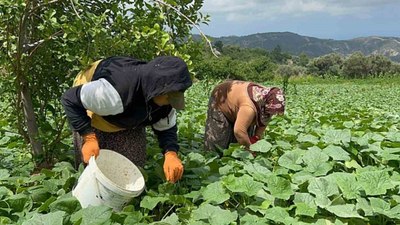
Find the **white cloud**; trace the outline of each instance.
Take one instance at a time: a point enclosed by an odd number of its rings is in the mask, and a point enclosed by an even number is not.
[[[231,21],[241,21],[243,22],[262,19],[272,20],[278,17],[287,16],[294,16],[296,17],[309,15],[313,13],[324,13],[335,16],[342,15],[351,15],[359,17],[366,17],[370,11],[376,8],[390,4],[400,4],[400,0],[204,0],[204,6],[201,12],[209,13],[212,17],[217,15],[225,17],[226,20]]]

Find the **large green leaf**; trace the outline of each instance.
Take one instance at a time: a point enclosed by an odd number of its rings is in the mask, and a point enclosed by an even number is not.
[[[246,159],[254,159],[254,157],[250,152],[245,150],[241,148],[238,148],[233,151],[231,156],[233,157],[241,160]]]
[[[373,210],[371,206],[368,201],[364,198],[359,197],[357,200],[357,202],[356,206],[357,210],[360,209],[363,211],[365,216],[373,216],[374,214]]]
[[[295,150],[293,151],[288,151],[283,154],[279,159],[278,161],[279,165],[292,170],[294,171],[298,171],[302,169],[301,162],[301,158],[304,153],[304,151],[302,150]]]
[[[358,174],[357,175],[357,179],[361,187],[362,187],[366,194],[372,196],[377,195],[381,195],[386,193],[388,189],[390,189],[394,187],[393,183],[391,182],[390,177],[387,171],[364,171]]]
[[[400,202],[400,195],[399,195],[393,194],[395,195],[391,195],[391,197],[395,203],[399,204]]]
[[[29,189],[29,192],[31,196],[33,201],[38,203],[45,202],[51,195],[47,190],[40,185],[36,186],[35,186]],[[1,193],[0,195],[1,197]]]
[[[322,141],[326,143],[327,144],[334,144],[338,145],[345,144],[349,143],[351,140],[351,133],[349,129],[345,129],[343,130],[328,130],[322,138]]]
[[[44,180],[43,183],[44,188],[50,193],[55,194],[60,190],[60,186],[62,185],[62,181],[57,179],[52,178],[48,180]]]
[[[139,224],[139,222],[143,219],[143,215],[139,212],[138,211],[134,211],[132,212],[126,212],[127,215],[123,222],[123,224]]]
[[[218,204],[222,203],[230,198],[230,196],[226,191],[221,181],[219,181],[210,184],[206,186],[204,190],[201,192],[204,199],[207,202]]]
[[[327,206],[326,209],[331,212],[335,214],[337,216],[344,218],[364,218],[357,213],[355,205],[351,204],[345,204],[343,205],[337,205]]]
[[[319,219],[314,223],[311,224],[316,225],[348,225],[348,223],[346,222],[342,222],[339,218],[335,219],[334,219],[328,218],[330,219]]]
[[[311,194],[307,193],[302,193],[296,192],[294,198],[293,202],[296,203],[304,203],[312,205],[315,205],[314,200],[315,199]]]
[[[296,207],[296,215],[301,215],[313,217],[317,212],[317,206],[315,203],[314,199],[315,199],[311,194],[307,193],[295,193],[295,197],[293,201]]]
[[[208,225],[211,223],[206,222],[208,223],[201,221],[196,221],[190,220],[188,224],[193,225]]]
[[[364,135],[363,137],[352,137],[352,141],[354,141],[356,143],[361,146],[367,146],[369,142],[369,138]]]
[[[256,197],[267,201],[272,203],[273,202],[275,201],[275,197],[274,197],[268,193],[263,189],[259,190],[255,196]]]
[[[305,216],[314,217],[316,215],[317,211],[317,206],[311,206],[305,203],[301,202],[297,203],[295,203],[296,209],[295,213],[297,217],[298,216]]]
[[[50,204],[49,207],[50,211],[54,212],[55,211],[63,211],[69,214],[73,214],[72,213],[81,209],[81,206],[78,200],[74,197],[62,197],[64,198],[60,198]]]
[[[307,164],[316,163],[323,163],[328,161],[330,157],[319,148],[315,146],[308,149],[301,159]]]
[[[0,224],[5,224],[3,225],[8,224],[6,225],[11,224],[14,222],[10,219],[10,218],[2,216],[0,216]]]
[[[381,133],[373,132],[369,131],[371,132],[367,132],[363,137],[365,137],[369,140],[373,141],[374,142],[380,142],[384,140],[385,139],[385,135],[384,137]]]
[[[360,152],[367,153],[376,153],[380,154],[382,151],[382,143],[380,142],[374,142],[372,143],[367,145],[367,148],[362,149]],[[370,155],[371,157],[374,155]]]
[[[71,221],[77,221],[81,220],[81,221],[80,225],[81,225],[103,224],[109,222],[110,219],[112,214],[112,209],[106,206],[89,206],[88,208],[84,208],[79,211],[75,212],[71,217]]]
[[[294,194],[294,192],[291,186],[291,182],[286,179],[275,175],[270,175],[272,176],[269,176],[267,182],[269,192],[270,190],[271,195],[277,198],[287,200]]]
[[[327,174],[332,168],[332,163],[330,162],[326,162],[329,160],[329,156],[320,149],[317,147],[312,147],[306,152],[302,158],[302,159],[307,165],[307,166],[305,170],[312,173],[316,176],[322,176]]]
[[[204,163],[206,159],[205,158],[204,156],[198,153],[192,152],[190,152],[187,156],[187,160],[193,162],[195,162],[201,165],[202,164]]]
[[[356,177],[354,174],[341,172],[331,174],[327,177],[330,179],[338,185],[340,189],[343,194],[344,198],[349,199],[356,199],[359,197],[361,188],[359,184],[356,179]]]
[[[240,218],[240,224],[243,225],[266,225],[268,224],[266,219],[258,217],[259,216],[248,214],[247,214]]]
[[[172,225],[180,225],[181,223],[179,221],[179,217],[174,213],[172,213],[172,214],[161,221],[162,222]]]
[[[11,138],[9,136],[5,136],[1,138],[0,141],[0,145],[4,145],[8,143],[9,142]]]
[[[2,198],[13,195],[13,192],[7,188],[3,186],[0,186],[0,199],[4,199]]]
[[[284,150],[288,150],[292,149],[292,145],[288,142],[279,140],[276,141],[277,146]]]
[[[243,169],[250,175],[255,179],[259,181],[265,182],[266,178],[267,180],[268,175],[272,173],[267,167],[263,166],[256,162],[252,163],[248,162],[244,165]]]
[[[346,161],[345,164],[346,167],[349,168],[354,168],[358,169],[362,167],[358,164],[358,162],[354,160],[349,160],[351,161]]]
[[[0,181],[3,180],[7,179],[10,175],[9,171],[6,169],[0,169]]]
[[[392,132],[388,132],[386,135],[386,138],[391,141],[394,142],[400,142],[400,133],[397,131],[398,132],[394,131],[390,131]]]
[[[13,195],[5,199],[5,200],[8,204],[9,208],[11,209],[15,212],[21,212],[25,210],[25,206],[30,204],[31,201],[32,203],[32,199],[30,199],[28,195],[20,193],[19,194]]]
[[[264,218],[266,218],[272,221],[281,223],[286,224],[294,224],[296,221],[296,219],[290,216],[288,212],[283,208],[281,207],[274,207],[267,210],[266,211]]]
[[[233,192],[243,193],[249,196],[254,196],[264,185],[261,183],[256,181],[250,176],[246,174],[240,177],[235,177],[234,175],[230,175],[224,178],[223,177],[223,182],[227,189]]]
[[[383,215],[387,215],[386,212],[387,214],[390,210],[390,203],[389,203],[382,199],[376,198],[369,198],[370,204],[371,207],[374,213],[383,214]]]
[[[390,218],[400,219],[400,205],[396,205],[395,207],[391,208],[389,212],[385,212],[385,216],[386,215]]]
[[[308,188],[308,190],[309,192],[314,194],[317,196],[324,196],[328,197],[334,195],[339,194],[339,192],[336,184],[332,182],[328,181],[328,179],[324,178],[315,178],[310,181]]]
[[[316,176],[323,176],[327,174],[328,174],[328,172],[332,170],[333,166],[332,163],[328,162],[319,163],[317,162],[311,162],[310,165],[309,163],[305,169],[305,171],[311,172],[312,173]]]
[[[331,205],[332,203],[332,201],[326,196],[321,195],[317,195],[315,199],[315,202],[317,206],[321,208],[325,208]]]
[[[53,212],[46,214],[40,214],[38,213],[28,220],[22,223],[22,225],[63,225],[64,218],[66,213],[61,211],[55,211],[57,212]]]
[[[230,165],[226,164],[228,165],[225,165],[219,168],[219,173],[222,175],[227,175],[232,172],[234,171],[234,166]]]
[[[319,140],[316,136],[309,134],[301,134],[297,137],[297,141],[300,142],[306,142],[316,145],[319,141]]]
[[[296,172],[298,173],[293,174],[292,179],[293,183],[300,185],[304,183],[309,181],[311,179],[315,178],[315,175],[307,171],[301,170],[303,171]]]
[[[236,221],[238,214],[234,211],[232,212],[228,210],[224,210],[217,206],[213,206],[209,204],[203,204],[197,209],[193,210],[192,215],[194,220],[203,220],[208,221],[209,224],[218,225],[226,225],[230,224],[235,221]]]
[[[341,161],[347,161],[351,159],[348,152],[344,151],[342,147],[333,145],[329,145],[322,151],[325,153],[329,156],[334,160]]]
[[[274,202],[270,200],[266,200],[264,201],[259,205],[248,205],[247,204],[246,209],[249,209],[253,211],[254,212],[258,212],[262,214],[263,215],[265,215],[266,211],[271,205]]]
[[[380,156],[382,159],[383,160],[388,161],[392,160],[396,161],[400,161],[400,148],[385,148],[376,155]]]
[[[168,200],[168,198],[166,197],[157,197],[145,196],[140,203],[140,207],[142,207],[151,210],[155,208],[158,203],[162,203]]]
[[[256,152],[266,153],[270,151],[272,149],[272,145],[268,142],[265,140],[261,140],[259,141],[254,144],[250,145],[250,150]]]

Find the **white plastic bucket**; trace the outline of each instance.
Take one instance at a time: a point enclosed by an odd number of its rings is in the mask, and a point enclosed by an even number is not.
[[[85,208],[90,205],[94,206],[103,205],[108,206],[119,212],[127,203],[135,197],[141,194],[145,186],[144,178],[139,169],[128,159],[124,156],[114,151],[102,149],[99,155],[96,159],[92,156],[89,163],[79,178],[78,183],[71,193],[78,199],[82,207]]]

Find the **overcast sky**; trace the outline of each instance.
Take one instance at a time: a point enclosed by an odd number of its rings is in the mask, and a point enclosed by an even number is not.
[[[391,36],[400,37],[400,0],[204,0],[204,5],[200,12],[207,13],[211,16],[211,21],[208,26],[202,24],[200,27],[205,34],[216,37],[233,35],[242,36],[256,33],[288,31],[312,37],[338,39],[348,39],[366,36]]]

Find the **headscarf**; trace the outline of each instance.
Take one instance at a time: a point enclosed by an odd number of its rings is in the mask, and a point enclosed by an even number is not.
[[[273,115],[280,115],[284,114],[285,106],[285,97],[281,89],[274,87],[266,87],[252,83],[251,83],[248,88],[249,95],[251,99],[255,105],[257,110],[257,125],[260,126],[266,126],[266,125]]]

